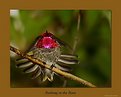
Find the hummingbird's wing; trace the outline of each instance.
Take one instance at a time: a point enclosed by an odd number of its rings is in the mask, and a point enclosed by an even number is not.
[[[58,64],[62,65],[60,64],[67,64],[65,65],[72,64],[78,64],[79,63],[78,56],[77,55],[67,54],[61,54],[60,58],[58,60]],[[71,46],[66,43],[55,36],[53,35],[52,37],[56,40],[57,40],[59,44],[70,49],[71,50],[73,50]]]
[[[34,48],[35,43],[36,44],[38,40],[42,38],[41,34],[40,36],[37,37],[32,43],[33,44],[29,44],[31,45],[26,49],[24,53],[27,53],[33,50]]]
[[[25,73],[31,73],[35,71],[39,66],[35,64],[32,64],[32,65],[28,67],[23,70]]]
[[[65,42],[61,40],[55,36],[54,35],[52,36],[56,41],[57,39],[57,42],[61,45],[70,49],[71,51],[72,49],[72,47]]]
[[[42,68],[38,65],[36,64],[35,64],[27,59],[21,58],[21,57],[17,59],[16,62],[16,67],[23,70],[24,73],[32,73],[32,79],[34,79],[38,77],[38,76],[42,76],[43,72]]]
[[[78,56],[69,54],[61,54],[57,62],[58,64],[63,66],[64,65],[78,64],[79,64]]]
[[[77,59],[79,57],[77,55],[67,54],[61,54],[61,56],[59,57],[66,58]]]
[[[63,65],[58,62],[57,63],[56,65],[55,63],[55,67],[63,71],[67,72],[72,71],[72,68],[69,66]]]
[[[32,62],[28,61],[30,60],[24,59],[19,60],[21,61],[17,61],[16,67],[19,68],[25,68],[30,66],[33,65]]]

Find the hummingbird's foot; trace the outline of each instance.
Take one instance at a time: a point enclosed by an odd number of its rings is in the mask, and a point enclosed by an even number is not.
[[[45,65],[47,63],[43,61],[42,63]]]
[[[55,65],[53,63],[50,67],[52,71],[53,67],[55,67]]]

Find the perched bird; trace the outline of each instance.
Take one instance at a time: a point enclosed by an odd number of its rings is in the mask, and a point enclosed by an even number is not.
[[[38,59],[45,62],[47,64],[51,66],[55,66],[54,67],[59,69],[63,71],[67,71],[67,73],[70,69],[68,65],[71,64],[78,64],[78,60],[76,55],[66,54],[62,54],[62,52],[61,47],[66,45],[65,43],[56,37],[52,34],[50,32],[46,31],[46,32],[36,38],[35,40],[28,50],[27,50],[24,52],[28,54],[32,57],[36,59]],[[23,68],[25,73],[33,73],[32,78],[34,78],[41,77],[42,81],[42,82],[47,80],[48,79],[49,81],[53,81],[53,77],[56,73],[51,70],[45,68],[37,64],[33,63],[27,59],[21,58],[19,58],[16,60],[17,64],[16,66],[19,68]]]

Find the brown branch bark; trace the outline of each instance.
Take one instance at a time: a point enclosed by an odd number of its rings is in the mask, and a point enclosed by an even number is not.
[[[11,46],[10,45],[10,50],[18,55],[27,59],[30,60],[30,61],[35,63],[46,68],[51,70],[58,74],[59,74],[69,79],[79,82],[81,84],[85,85],[89,87],[96,87],[96,86],[89,82],[76,76],[66,72],[60,70],[54,67],[52,68],[44,62],[40,60],[35,59],[28,55],[23,53],[19,50]]]

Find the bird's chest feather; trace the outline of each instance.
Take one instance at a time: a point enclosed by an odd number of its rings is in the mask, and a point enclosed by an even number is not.
[[[40,59],[41,60],[45,62],[50,65],[56,63],[60,56],[61,52],[60,53],[60,48],[44,49],[40,48],[42,49],[38,48],[33,51],[34,58]]]

